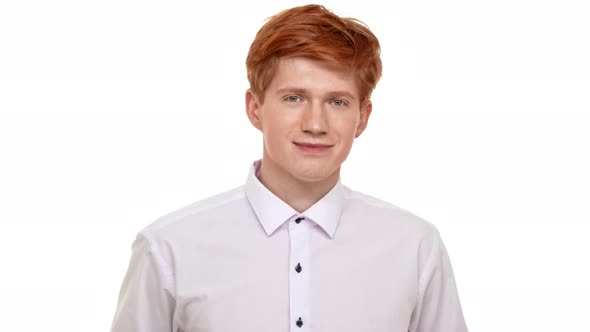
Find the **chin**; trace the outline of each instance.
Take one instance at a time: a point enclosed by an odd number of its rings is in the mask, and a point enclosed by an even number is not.
[[[302,181],[307,182],[319,182],[331,176],[338,168],[333,169],[325,165],[315,166],[317,167],[310,166],[306,167],[302,165],[291,172],[292,176]]]

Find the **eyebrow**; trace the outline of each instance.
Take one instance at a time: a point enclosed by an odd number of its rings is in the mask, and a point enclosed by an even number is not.
[[[276,93],[279,94],[292,93],[304,95],[308,95],[308,90],[301,88],[291,87],[288,87],[284,88],[278,89]],[[333,97],[337,96],[341,96],[349,98],[354,100],[356,99],[353,94],[350,93],[346,91],[329,91],[328,95]]]

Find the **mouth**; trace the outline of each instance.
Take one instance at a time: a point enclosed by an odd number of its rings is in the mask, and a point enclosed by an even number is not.
[[[323,152],[327,150],[333,146],[334,145],[324,144],[311,143],[301,142],[292,142],[294,143],[296,147],[305,152],[312,153],[316,153]]]

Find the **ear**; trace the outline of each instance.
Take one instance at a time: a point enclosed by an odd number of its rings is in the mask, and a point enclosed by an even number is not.
[[[260,114],[260,105],[257,98],[252,89],[248,89],[245,96],[246,112],[248,118],[253,126],[259,130],[262,130],[261,118],[259,112]]]
[[[355,138],[357,138],[363,133],[367,126],[369,118],[371,114],[372,110],[372,103],[369,99],[369,101],[364,102],[360,109],[360,117],[359,122],[356,129]]]

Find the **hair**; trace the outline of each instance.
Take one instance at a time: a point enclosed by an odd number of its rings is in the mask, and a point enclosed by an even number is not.
[[[361,103],[368,101],[382,74],[382,65],[380,57],[380,46],[377,38],[362,21],[352,18],[342,18],[320,5],[306,5],[285,10],[269,18],[256,35],[250,47],[246,61],[247,74],[251,89],[257,96],[260,102],[264,102],[264,94],[275,75],[280,57],[299,56],[333,63],[353,72],[356,77]]]

